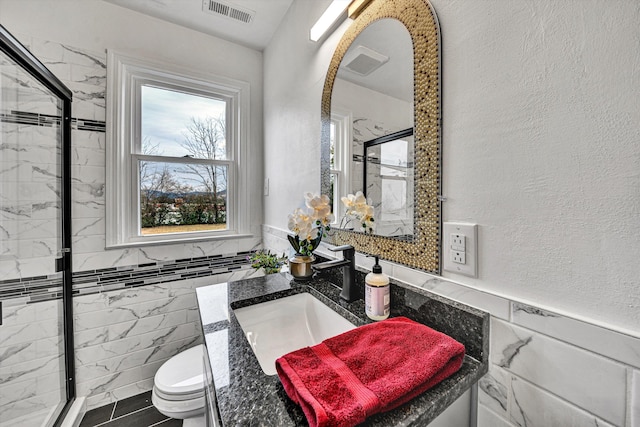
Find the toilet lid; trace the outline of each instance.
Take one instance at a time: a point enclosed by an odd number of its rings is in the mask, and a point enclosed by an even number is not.
[[[160,367],[155,376],[154,382],[156,387],[165,394],[169,394],[173,395],[193,393],[204,389],[203,360],[204,345],[197,345],[174,356],[168,360]]]

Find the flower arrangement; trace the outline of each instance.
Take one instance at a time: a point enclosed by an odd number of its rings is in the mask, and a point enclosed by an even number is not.
[[[288,215],[288,227],[295,235],[288,235],[288,239],[296,253],[305,256],[310,256],[320,243],[322,239],[330,229],[330,225],[334,218],[331,212],[330,201],[328,196],[309,193],[304,194],[306,208],[296,208],[293,213]]]
[[[266,275],[280,272],[281,267],[285,264],[287,259],[284,253],[280,257],[275,254],[273,254],[268,250],[258,250],[246,258],[251,262],[251,266],[255,269],[263,268]]]
[[[358,222],[364,230],[364,232],[373,232],[374,220],[374,210],[372,205],[367,204],[367,200],[361,190],[355,193],[357,194],[349,194],[345,197],[342,197],[341,200],[346,209],[345,216],[343,219],[344,222],[346,218],[346,224],[353,220]]]

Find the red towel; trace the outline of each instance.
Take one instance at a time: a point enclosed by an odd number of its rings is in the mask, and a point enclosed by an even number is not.
[[[287,354],[276,360],[277,371],[286,392],[291,399],[302,407],[310,426],[353,426],[363,422],[369,415],[390,410],[410,400],[456,372],[462,364],[465,350],[463,345],[450,337],[405,317],[398,317],[362,326],[326,340],[316,346],[303,348]]]

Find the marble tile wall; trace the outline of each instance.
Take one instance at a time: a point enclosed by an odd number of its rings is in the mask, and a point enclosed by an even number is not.
[[[74,290],[74,321],[76,348],[76,379],[78,396],[87,396],[88,409],[149,390],[156,370],[165,360],[178,352],[199,342],[200,337],[194,287],[241,278],[256,274],[246,261],[246,252],[261,246],[260,226],[253,229],[254,238],[112,250],[105,250],[105,135],[106,53],[90,51],[21,34],[14,34],[73,92],[72,115],[72,215]],[[19,244],[4,238],[5,230],[1,226],[0,267],[0,299],[3,309],[2,335],[0,342],[0,401],[7,406],[0,407],[0,419],[14,418],[39,408],[47,402],[60,399],[52,381],[60,373],[52,368],[61,364],[60,352],[53,345],[60,345],[57,322],[40,318],[43,308],[60,304],[60,289],[52,285],[58,277],[51,274],[55,250],[50,233],[56,229],[44,221],[56,218],[59,202],[43,197],[42,192],[17,186],[6,192],[3,183],[17,181],[18,176],[45,184],[51,175],[49,168],[26,168],[17,156],[22,150],[6,144],[20,132],[26,143],[34,141],[28,155],[40,159],[53,157],[54,151],[42,149],[37,143],[53,129],[51,111],[38,111],[35,102],[20,102],[20,111],[1,112],[0,129],[3,133],[0,176],[3,187],[0,195],[14,197],[22,191],[31,195],[28,203],[0,209],[0,226],[8,223],[6,218],[25,217],[22,228],[7,231],[32,241]]]
[[[14,35],[61,80],[73,92],[72,115],[72,201],[73,271],[83,271],[106,268],[131,266],[145,263],[223,254],[233,254],[258,248],[261,242],[259,225],[252,226],[251,231],[255,238],[183,244],[160,245],[142,249],[137,248],[105,250],[105,151],[106,139],[105,128],[106,110],[106,51],[95,52],[22,34]],[[45,275],[49,273],[52,258],[44,258],[39,255],[31,257],[21,257],[5,262],[0,259],[0,270],[4,278],[29,277]],[[20,103],[22,109],[28,112],[34,107]],[[41,209],[50,208],[50,204],[41,202]],[[37,157],[47,152],[32,154]],[[40,133],[44,127],[36,127]],[[7,214],[1,210],[0,215]]]
[[[201,342],[201,330],[195,295],[195,288],[225,281],[237,280],[258,274],[252,269],[243,269],[211,276],[74,297],[74,321],[75,333],[77,394],[87,397],[87,410],[150,390],[153,385],[153,376],[162,363],[174,355]]]
[[[74,331],[77,395],[87,397],[87,409],[101,406],[152,389],[154,373],[164,361],[183,350],[201,342],[201,332],[194,288],[221,282],[246,278],[259,273],[245,265],[243,268],[188,279],[75,295],[74,300]],[[3,300],[2,334],[0,338],[0,419],[4,422],[19,419],[32,412],[49,409],[59,402],[64,393],[61,323],[62,299],[54,299],[28,304],[25,297]]]
[[[554,426],[571,427],[594,426],[640,427],[640,337],[607,328],[583,319],[578,319],[471,288],[462,284],[393,263],[381,261],[382,269],[397,280],[416,286],[489,312],[492,317],[491,328],[490,371],[479,383],[478,427],[545,427]],[[286,231],[263,225],[264,247],[278,251],[287,250]],[[356,254],[356,265],[371,269],[371,259]],[[333,259],[336,255],[323,248],[324,243],[317,251],[321,254]]]
[[[42,420],[46,413],[57,405],[65,395],[64,366],[60,317],[62,300],[52,300],[35,304],[25,304],[13,299],[13,304],[3,300],[3,315],[0,339],[0,425],[20,425],[18,421],[29,414],[42,413]]]

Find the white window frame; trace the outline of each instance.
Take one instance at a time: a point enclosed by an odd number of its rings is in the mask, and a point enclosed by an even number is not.
[[[335,128],[334,153],[334,166],[330,170],[330,174],[334,179],[334,199],[333,201],[334,225],[339,225],[344,215],[345,210],[340,199],[351,192],[352,184],[351,180],[352,172],[351,168],[352,158],[352,134],[353,122],[351,112],[339,109],[333,109],[331,115],[331,122]]]
[[[123,53],[109,50],[107,54],[107,106],[106,191],[106,249],[174,243],[185,243],[199,241],[251,237],[249,214],[251,210],[249,192],[250,167],[245,166],[248,162],[249,120],[249,83],[195,71],[174,65],[127,55]],[[199,163],[198,159],[181,160],[177,158],[141,154],[140,128],[141,108],[140,88],[144,85],[223,99],[227,102],[227,128],[228,160],[215,160],[216,164],[228,166],[227,189],[227,230],[145,235],[140,235],[139,179],[138,160],[164,161],[168,160],[189,163]]]

